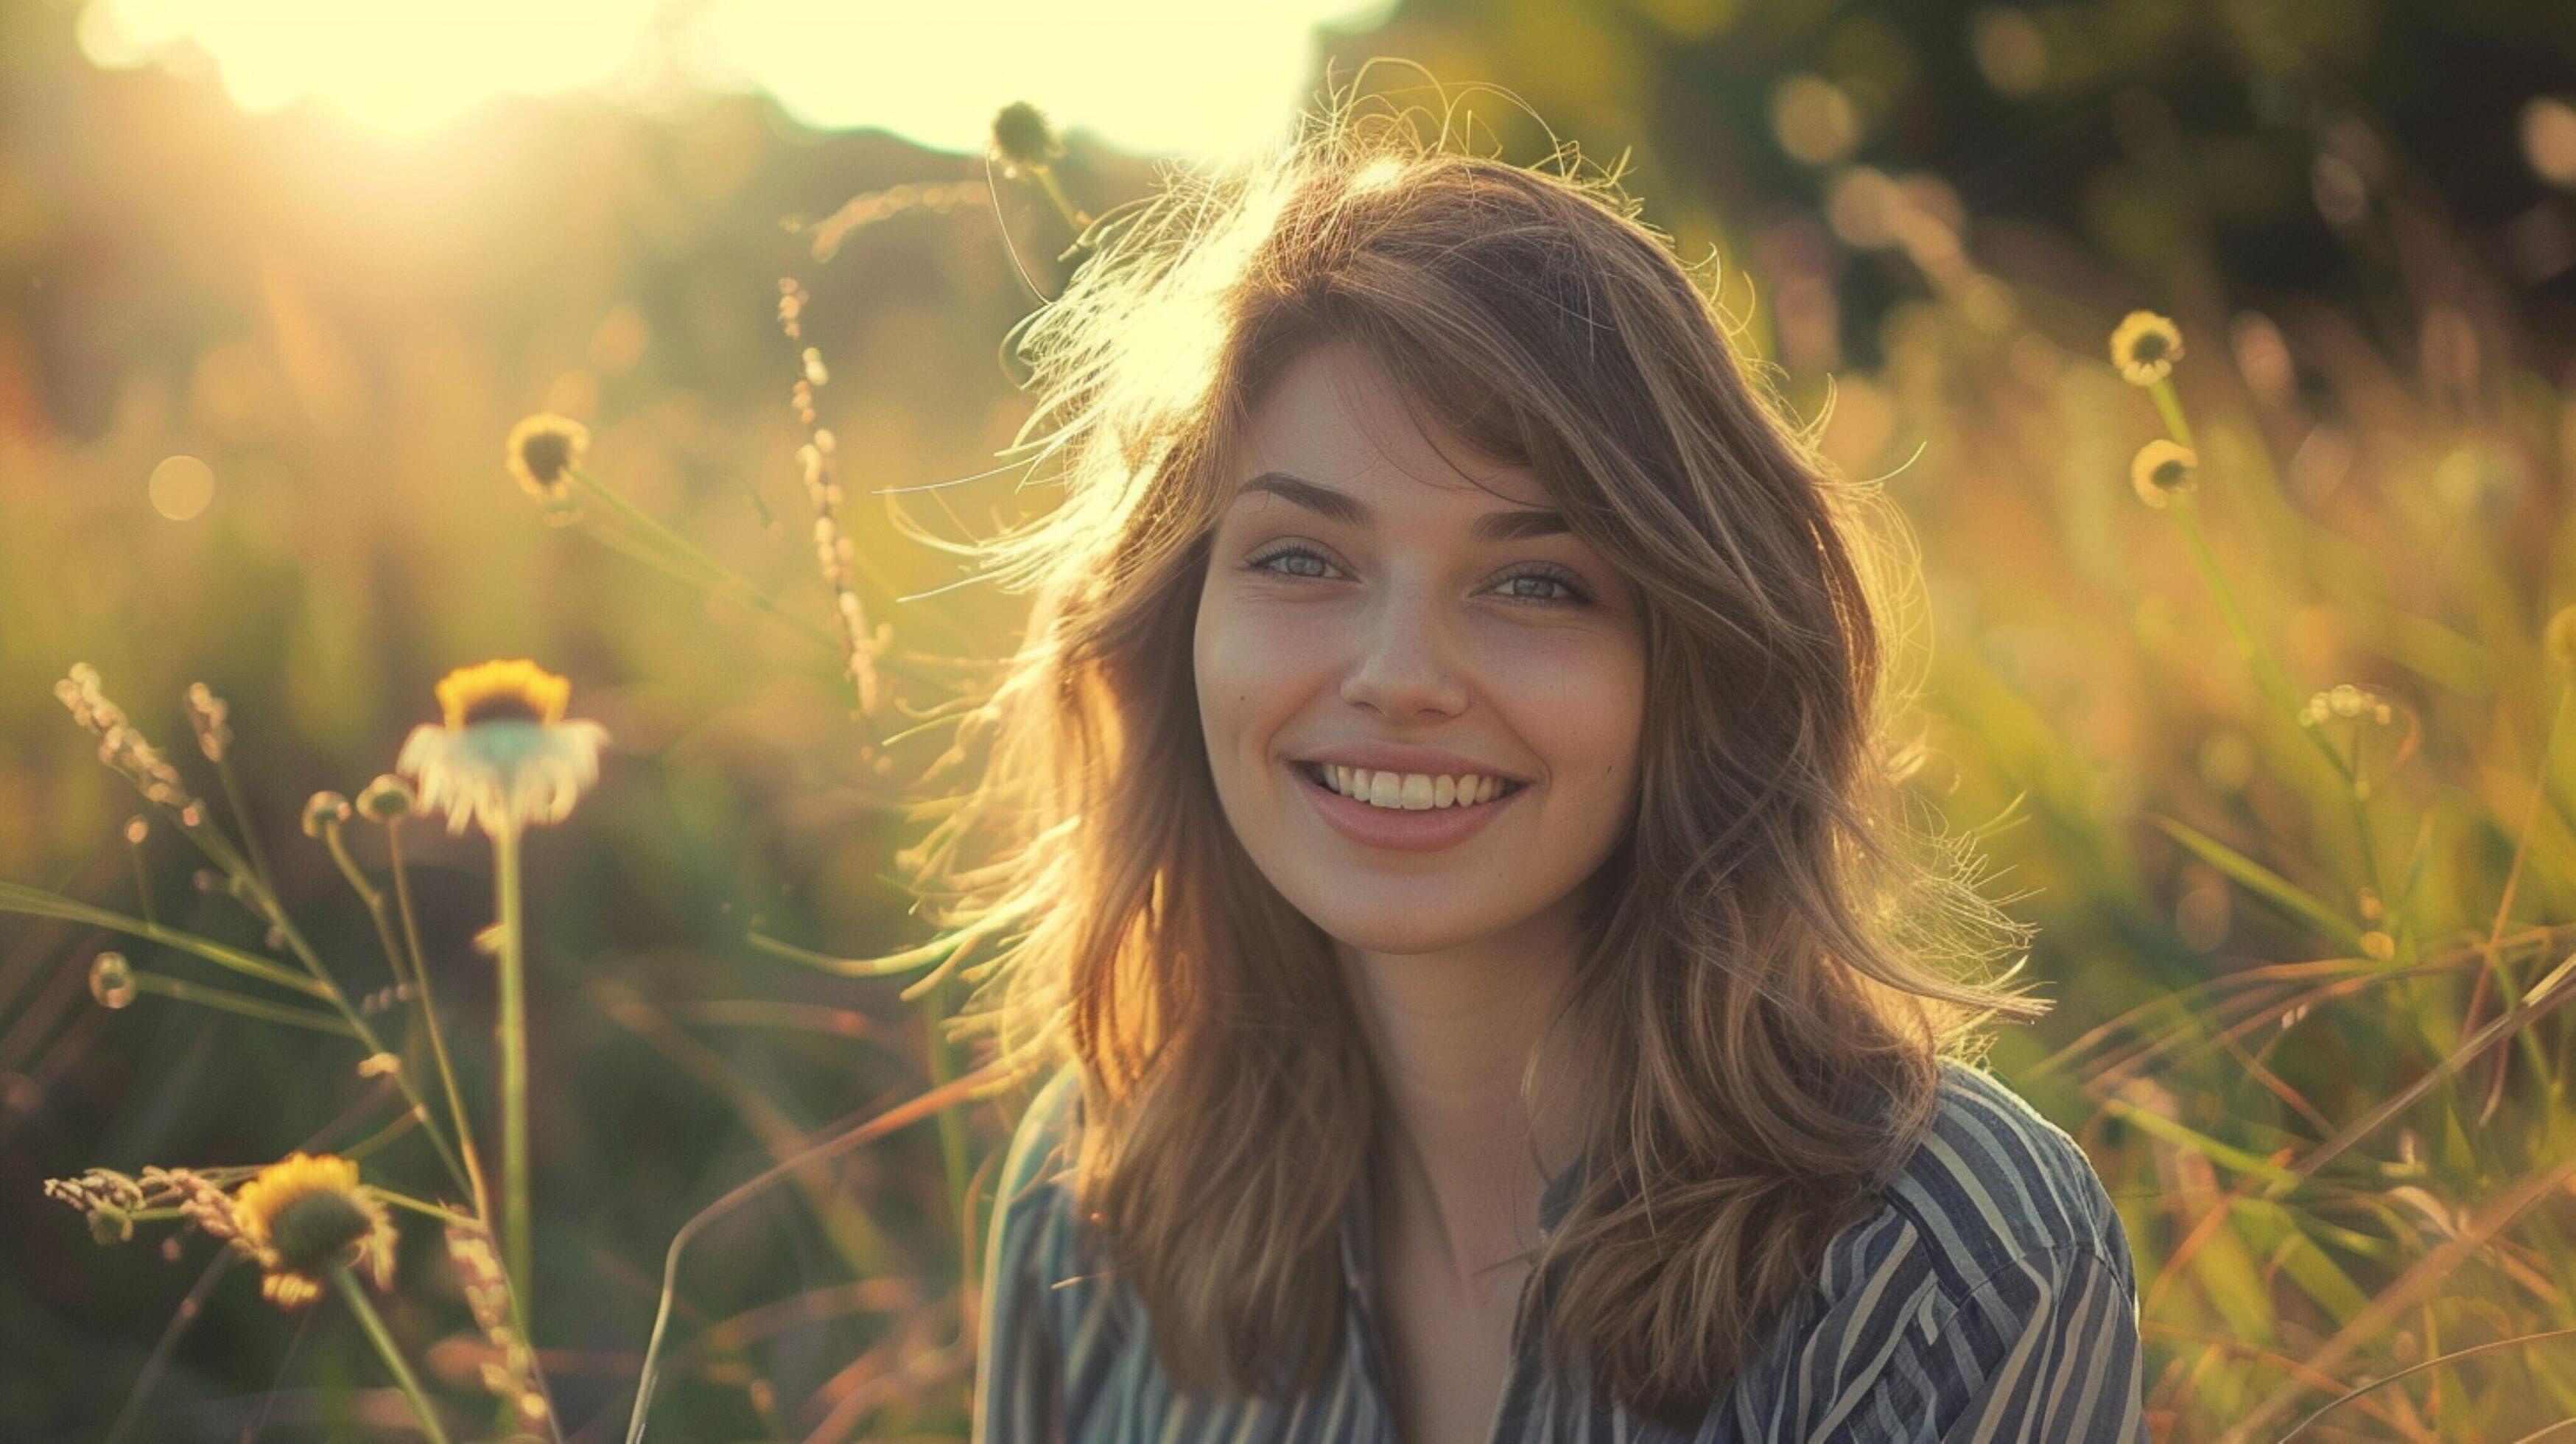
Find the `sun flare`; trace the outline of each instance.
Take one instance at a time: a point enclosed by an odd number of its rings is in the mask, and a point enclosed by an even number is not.
[[[1276,134],[1306,99],[1317,27],[1367,29],[1389,8],[1388,0],[1280,0],[1228,5],[1192,0],[961,0],[947,4],[801,0],[721,0],[686,6],[659,0],[254,0],[92,0],[79,23],[83,51],[96,64],[212,65],[230,97],[245,110],[266,114],[310,96],[363,123],[398,134],[428,131],[500,95],[598,94],[651,105],[700,89],[767,91],[800,120],[819,129],[883,128],[937,149],[978,152],[997,104],[1024,98],[1121,146],[1149,152],[1214,153],[1256,145]]]

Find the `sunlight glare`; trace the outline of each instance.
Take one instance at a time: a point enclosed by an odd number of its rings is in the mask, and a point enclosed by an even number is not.
[[[312,95],[357,120],[399,134],[429,130],[500,94],[558,95],[581,90],[652,102],[702,88],[766,90],[799,120],[821,129],[881,127],[938,150],[980,151],[992,112],[1010,99],[1032,100],[1069,129],[1086,129],[1121,147],[1153,153],[1223,154],[1271,140],[1308,101],[1317,26],[1365,28],[1383,17],[1393,0],[947,0],[846,0],[715,0],[691,6],[656,0],[93,0],[79,22],[83,52],[103,67],[209,60],[238,106],[262,114]]]

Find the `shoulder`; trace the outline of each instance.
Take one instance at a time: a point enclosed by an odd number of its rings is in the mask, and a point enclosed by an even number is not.
[[[1016,1125],[997,1172],[988,1244],[987,1274],[998,1308],[1020,1308],[1054,1323],[1087,1299],[1085,1285],[1092,1273],[1072,1191],[1071,1176],[1082,1098],[1078,1069],[1068,1063],[1041,1083]]]
[[[1973,1066],[1944,1061],[1931,1126],[1886,1194],[1886,1209],[1920,1234],[1943,1272],[1956,1271],[1945,1283],[1970,1285],[2030,1255],[2067,1251],[2104,1253],[2116,1244],[2125,1257],[2118,1216],[2090,1160],[2069,1135],[1994,1076]]]
[[[1993,1076],[1973,1067],[1944,1062],[1931,1126],[1872,1212],[1828,1245],[1804,1327],[1781,1339],[1761,1396],[1839,1438],[1907,1441],[1939,1437],[1965,1416],[2016,1418],[2018,1409],[2040,1422],[2002,1437],[2136,1439],[2137,1357],[2134,1271],[2124,1227],[2092,1164],[2071,1137]],[[2084,1428],[2065,1434],[2053,1413],[2078,1410]]]
[[[1068,1146],[1078,1119],[1081,1096],[1079,1071],[1068,1063],[1055,1070],[1039,1086],[1017,1122],[1003,1159],[997,1184],[997,1214],[1048,1202],[1057,1187],[1057,1176],[1070,1161]]]

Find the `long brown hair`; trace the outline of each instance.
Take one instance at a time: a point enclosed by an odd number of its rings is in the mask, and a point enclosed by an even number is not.
[[[1582,1190],[1540,1254],[1547,1362],[1637,1413],[1678,1422],[1703,1414],[1815,1268],[1831,1235],[1867,1212],[1929,1126],[1939,1060],[1988,1016],[2038,1011],[1985,974],[2027,938],[1982,892],[1974,849],[1908,816],[1900,783],[1920,751],[1900,730],[1911,688],[1882,663],[1920,581],[1901,521],[1874,487],[1840,478],[1730,343],[1727,320],[1616,184],[1563,151],[1534,169],[1471,153],[1413,113],[1351,93],[1259,163],[1174,174],[1156,194],[1095,228],[1087,262],[1017,338],[1039,401],[1022,442],[1065,492],[1051,511],[985,545],[986,576],[1033,597],[1029,628],[994,692],[962,730],[981,773],[917,853],[923,894],[944,899],[948,962],[978,984],[958,1023],[1028,1070],[1076,1064],[1083,1094],[1072,1187],[1081,1215],[1145,1305],[1159,1362],[1180,1387],[1204,1394],[1283,1390],[1316,1380],[1338,1346],[1343,1286],[1335,1240],[1381,1106],[1372,1063],[1325,937],[1258,872],[1220,812],[1197,718],[1190,636],[1232,448],[1264,385],[1307,345],[1355,341],[1386,366],[1424,418],[1498,462],[1533,468],[1583,539],[1619,565],[1642,597],[1649,687],[1636,824],[1594,879],[1573,995],[1555,1021],[1603,1064]]]

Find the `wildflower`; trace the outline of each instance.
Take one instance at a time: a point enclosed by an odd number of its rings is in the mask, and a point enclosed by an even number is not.
[[[2140,387],[2152,386],[2168,376],[2174,363],[2185,354],[2181,332],[2170,319],[2145,309],[2129,312],[2110,337],[2110,357],[2125,380]]]
[[[2559,610],[2548,623],[2544,635],[2544,644],[2547,655],[2562,667],[2576,672],[2576,606],[2569,606]]]
[[[346,797],[335,791],[325,790],[314,793],[307,802],[302,818],[302,829],[309,838],[320,838],[327,829],[346,823],[352,815],[352,808]]]
[[[564,719],[569,682],[525,659],[492,661],[452,671],[436,685],[444,722],[415,727],[401,751],[396,768],[417,780],[422,807],[447,814],[451,832],[462,833],[469,816],[491,834],[562,821],[597,774],[598,749],[606,742],[606,732],[597,722]]]
[[[511,429],[505,447],[505,463],[513,479],[536,500],[559,505],[568,499],[568,475],[580,466],[589,444],[589,433],[581,423],[550,412],[528,416]]]
[[[992,148],[1006,163],[1015,168],[1042,169],[1063,156],[1065,150],[1044,113],[1026,100],[1005,105],[994,117],[991,130]]]
[[[263,1268],[263,1295],[282,1307],[295,1308],[320,1297],[323,1277],[334,1266],[350,1262],[364,1267],[379,1290],[389,1287],[394,1260],[395,1232],[382,1201],[360,1183],[357,1164],[333,1155],[310,1156],[298,1152],[263,1169],[234,1194],[233,1209],[236,1245]]]
[[[357,813],[373,822],[387,824],[408,814],[415,805],[416,797],[410,785],[396,774],[385,774],[379,776],[362,791],[355,803]]]
[[[2158,439],[2146,443],[2136,454],[2130,467],[2133,488],[2141,501],[2154,508],[2164,509],[2176,494],[2189,492],[2196,484],[2197,453],[2170,440]]]

